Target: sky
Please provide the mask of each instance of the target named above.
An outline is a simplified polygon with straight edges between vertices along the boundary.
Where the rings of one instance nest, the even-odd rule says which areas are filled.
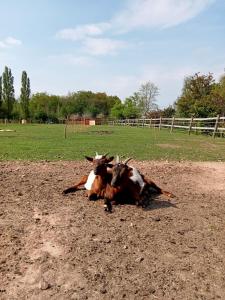
[[[213,73],[217,81],[225,71],[225,0],[219,0],[52,0],[0,0],[0,75],[6,66],[10,67],[14,78],[15,94],[19,96],[22,70],[26,70],[31,82],[32,93],[41,92],[46,92],[50,94],[64,95],[81,90],[90,90],[94,92],[105,92],[109,95],[117,95],[123,100],[137,91],[144,82],[151,81],[159,88],[158,105],[162,108],[174,103],[177,98],[181,94],[184,78],[193,75],[197,72],[204,74]]]

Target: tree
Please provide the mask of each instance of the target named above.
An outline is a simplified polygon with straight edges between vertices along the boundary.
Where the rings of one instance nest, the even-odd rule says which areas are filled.
[[[37,120],[42,122],[51,121],[58,122],[59,112],[61,109],[61,100],[59,96],[53,95],[49,95],[46,93],[37,93],[32,95],[30,102],[30,115],[32,119]]]
[[[210,73],[207,75],[202,75],[199,73],[195,73],[194,75],[189,77],[185,78],[184,85],[182,92],[184,96],[189,97],[196,100],[202,99],[204,97],[210,95],[213,85],[215,81],[213,77],[212,73]]]
[[[116,102],[121,100],[118,97],[114,96],[109,96],[105,93],[101,93],[99,92],[92,95],[94,95],[94,99],[93,97],[92,102],[90,105],[87,110],[91,113],[91,116],[95,117],[101,115],[105,117],[109,115],[111,109]]]
[[[6,117],[9,119],[11,116],[13,108],[13,104],[15,100],[14,93],[14,87],[13,85],[14,79],[13,75],[12,77],[11,69],[6,66],[2,76],[3,80],[2,97],[3,103],[5,107],[6,113]]]
[[[92,116],[90,117],[96,117],[99,115],[104,115],[104,116],[108,114],[107,96],[105,93],[93,93],[93,98],[90,98],[89,100],[90,104],[88,106],[86,110],[86,113],[88,113]]]
[[[157,109],[156,98],[159,94],[159,90],[157,86],[153,83],[150,81],[147,82],[143,84],[142,84],[139,90],[138,95],[139,100],[137,101],[139,102],[138,104],[141,110],[143,115],[146,115],[149,111]]]
[[[13,105],[12,115],[11,113],[12,118],[17,120],[21,119],[22,116],[21,107],[20,103],[16,100]]]
[[[143,84],[142,84],[138,92],[135,92],[133,95],[125,100],[129,100],[127,103],[125,102],[128,107],[125,109],[128,110],[128,111],[132,109],[132,113],[131,111],[127,114],[130,114],[134,116],[132,117],[145,116],[149,114],[149,112],[154,111],[158,109],[158,105],[156,103],[156,96],[159,95],[159,90],[157,86],[153,83],[149,81]]]
[[[139,104],[140,100],[140,96],[139,92],[134,92],[134,94],[132,96],[128,97],[129,100],[130,98],[133,104],[134,105],[140,109]]]
[[[124,104],[123,113],[125,117],[126,118],[130,119],[137,118],[140,116],[140,109],[136,104],[136,102],[135,102],[133,97],[128,97],[130,98],[126,98]]]
[[[3,116],[4,112],[3,114],[2,101],[2,78],[0,75],[0,118],[3,117]]]
[[[124,104],[119,100],[118,100],[111,109],[111,114],[109,115],[113,118],[118,119],[123,119],[125,118],[124,113]]]
[[[26,71],[24,71],[22,72],[21,85],[21,90],[20,101],[23,117],[25,119],[29,118],[29,110],[30,92],[31,94],[30,85],[30,81],[27,75]]]
[[[215,82],[212,74],[210,73],[207,75],[201,75],[197,73],[192,76],[185,78],[181,96],[178,99],[176,103],[178,114],[183,117],[190,117],[191,115],[197,117],[208,117],[212,115],[214,116],[216,112],[215,113],[215,108],[213,102],[212,92],[215,87]]]
[[[1,109],[2,101],[2,78],[0,75],[0,107]]]
[[[171,105],[169,105],[169,106],[163,109],[161,113],[161,116],[165,118],[170,118],[174,116],[176,112],[175,108]]]
[[[83,116],[94,117],[103,116],[105,117],[109,115],[112,108],[116,102],[121,100],[116,96],[109,96],[105,93],[94,93],[90,91],[79,91],[77,92],[68,94],[67,96],[63,98],[61,112],[64,117],[68,117],[73,114],[77,115],[81,117]]]
[[[225,116],[225,75],[223,76],[222,76],[219,82],[220,83],[215,84],[213,89],[212,92],[212,98],[214,106],[216,113],[217,114],[221,114],[219,115]]]

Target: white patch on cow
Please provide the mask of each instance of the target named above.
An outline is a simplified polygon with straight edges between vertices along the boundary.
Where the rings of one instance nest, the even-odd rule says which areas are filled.
[[[139,184],[139,185],[141,189],[141,190],[140,193],[145,185],[145,183],[139,171],[135,168],[131,166],[128,167],[132,168],[132,176],[130,178],[133,182]]]
[[[95,176],[93,169],[89,174],[86,184],[84,186],[86,190],[91,190],[93,182],[94,182],[96,175]],[[96,151],[96,157],[95,155],[94,159],[102,159],[103,157],[103,155],[99,155]]]
[[[93,169],[89,174],[87,181],[84,186],[86,190],[91,190],[92,185],[95,179],[96,175],[95,176]]]

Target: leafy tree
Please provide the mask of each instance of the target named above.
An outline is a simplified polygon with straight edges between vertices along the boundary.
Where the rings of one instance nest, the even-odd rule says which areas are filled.
[[[107,110],[107,115],[109,115],[112,107],[118,102],[121,102],[120,98],[117,96],[107,96],[107,106],[108,112]]]
[[[136,103],[133,98],[134,97],[129,97],[131,98],[126,98],[124,104],[123,113],[126,119],[127,118],[132,119],[132,118],[136,118],[140,117],[140,109],[136,104]]]
[[[190,98],[186,98],[185,96],[180,96],[176,102],[175,103],[177,110],[177,112],[178,116],[183,117],[189,117],[194,115],[194,103],[195,103],[194,99]]]
[[[15,101],[13,105],[12,116],[12,118],[17,120],[21,119],[22,116],[21,107],[20,103],[17,101]]]
[[[68,99],[68,96],[66,96],[62,98],[62,104],[61,106],[59,115],[62,116],[62,117],[67,119],[73,112],[73,103],[71,99]]]
[[[124,105],[121,101],[117,101],[114,105],[111,110],[111,112],[110,116],[115,119],[123,119],[125,118],[124,111]]]
[[[80,116],[87,116],[96,117],[100,115],[103,116],[108,116],[110,113],[110,111],[113,106],[119,99],[118,97],[114,96],[109,96],[104,93],[94,93],[90,91],[77,91],[79,92],[69,94],[69,95],[63,98],[62,105],[62,114],[67,117],[73,114]]]
[[[1,109],[2,101],[2,78],[0,75],[0,107]]]
[[[7,118],[9,119],[11,116],[13,108],[13,104],[15,100],[14,93],[14,87],[13,85],[14,79],[13,75],[12,77],[11,69],[6,66],[2,76],[3,80],[2,97],[3,103],[5,107],[6,115]]]
[[[0,75],[0,118],[3,117],[3,113],[2,102],[2,78]]]
[[[188,96],[196,100],[202,99],[204,97],[210,95],[214,82],[215,82],[212,73],[207,74],[209,75],[200,75],[200,73],[195,73],[194,76],[187,77],[185,80],[183,90],[183,95]]]
[[[31,90],[30,89],[30,81],[25,70],[24,72],[23,70],[22,74],[21,85],[21,89],[20,102],[22,110],[23,118],[27,119],[29,116],[29,103]]]
[[[32,118],[33,119],[41,122],[52,121],[57,122],[58,120],[61,104],[61,100],[59,96],[53,95],[49,95],[46,93],[37,93],[32,95],[30,102],[30,114]]]
[[[90,114],[91,117],[96,117],[101,114],[103,115],[107,115],[108,113],[107,99],[107,95],[104,93],[97,93],[95,94],[93,93],[91,98],[89,100],[90,103],[86,109],[86,113]]]
[[[74,93],[74,101],[75,99],[74,105],[75,103],[74,109],[74,113],[78,114],[79,116],[83,116],[89,112],[90,112],[91,104],[92,103],[94,98],[94,94],[90,91],[79,91],[76,93]]]
[[[201,75],[197,73],[192,76],[185,78],[181,96],[178,99],[176,103],[178,114],[183,117],[188,117],[192,115],[196,117],[205,117],[210,116],[215,114],[215,110],[212,98],[212,92],[215,86],[215,82],[212,74],[210,73],[207,75]]]
[[[139,107],[139,109],[140,109],[139,105],[140,107],[140,96],[139,92],[133,92],[135,93],[131,96],[127,98],[130,99],[132,102],[134,106]]]
[[[163,109],[161,113],[161,116],[165,118],[170,118],[174,116],[176,112],[176,109],[171,105],[169,105],[169,106]]]
[[[119,101],[121,100],[117,97],[113,96],[107,96],[107,94],[105,93],[95,93],[94,95],[93,93],[93,97],[91,100],[90,106],[87,107],[86,111],[89,112],[92,117],[96,117],[100,115],[106,117],[110,114],[110,111],[113,106],[119,99]]]
[[[61,108],[60,113],[66,118],[70,117],[72,114],[80,116],[84,116],[88,111],[92,102],[94,97],[92,92],[80,91],[76,93],[71,93],[66,96],[62,98],[61,104]]]
[[[225,75],[223,76],[222,76],[219,82],[220,83],[215,84],[213,89],[212,92],[212,96],[214,108],[217,114],[219,114],[223,116],[225,116]]]

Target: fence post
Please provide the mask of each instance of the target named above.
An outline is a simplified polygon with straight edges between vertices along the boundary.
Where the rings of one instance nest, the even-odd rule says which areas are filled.
[[[217,119],[216,120],[213,134],[213,138],[215,138],[215,135],[218,127],[220,116],[221,115],[217,115]]]
[[[224,124],[225,126],[225,119],[223,119],[221,126],[221,127],[225,127]],[[224,137],[224,133],[221,129],[220,133],[220,137]],[[224,115],[223,116],[224,118]]]
[[[193,117],[192,115],[189,126],[188,133],[190,135],[193,121]]]
[[[160,117],[159,130],[161,130],[162,121],[162,117]]]
[[[150,126],[151,128],[152,122],[152,118],[150,118],[149,128]]]
[[[171,126],[170,133],[172,133],[174,125],[175,117],[173,117],[172,120]]]
[[[67,122],[65,125],[64,132],[64,136],[66,140],[67,137]]]

